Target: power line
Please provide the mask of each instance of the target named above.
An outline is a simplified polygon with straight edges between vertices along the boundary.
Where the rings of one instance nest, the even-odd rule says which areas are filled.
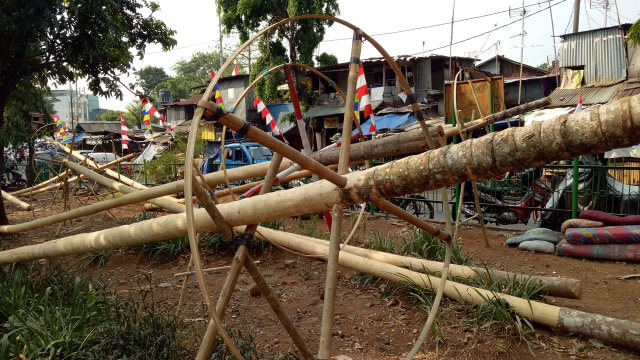
[[[465,42],[472,39],[476,38],[489,33],[496,30],[500,29],[521,21],[521,18],[514,21],[506,24],[494,29],[473,36],[450,44],[428,50],[425,51],[428,52],[445,48],[451,45],[454,45]],[[532,16],[537,14],[561,3],[567,0],[561,0],[561,1],[540,10],[529,15],[525,16],[525,18]],[[408,55],[411,56],[417,55],[423,53],[423,51]]]
[[[432,25],[407,29],[383,33],[374,34],[368,35],[372,37],[375,36],[379,36],[395,34],[419,30],[436,27],[448,25],[452,23],[451,21]],[[496,12],[463,19],[453,21],[453,23],[457,23],[497,15],[502,13],[509,12],[509,10],[505,10]],[[350,36],[349,38],[343,38],[324,40],[321,42],[331,42],[336,41],[353,40]],[[534,4],[526,5],[525,8],[535,6],[539,4],[537,3]],[[559,2],[563,2],[563,0]]]
[[[199,46],[210,43],[216,42],[218,40],[213,40],[205,42],[202,43],[185,46],[172,49],[171,50],[171,51],[184,49]],[[166,53],[165,51],[159,50],[161,51],[150,52],[143,54],[146,55],[162,53]]]

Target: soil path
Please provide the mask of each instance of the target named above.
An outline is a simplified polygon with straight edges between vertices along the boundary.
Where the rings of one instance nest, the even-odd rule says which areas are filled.
[[[459,237],[463,252],[470,253],[475,263],[485,263],[489,268],[527,274],[576,278],[582,280],[583,298],[578,300],[546,297],[551,304],[612,317],[640,322],[640,283],[639,279],[619,280],[619,276],[640,274],[640,265],[621,262],[597,262],[522,251],[503,246],[508,237],[523,232],[489,227],[489,247],[485,247],[479,229],[474,226],[462,226]],[[344,355],[354,359],[401,359],[411,348],[426,320],[426,314],[417,307],[414,300],[402,296],[381,297],[385,283],[374,287],[357,284],[354,270],[340,267],[332,356]],[[498,331],[486,331],[468,321],[467,307],[453,301],[445,301],[437,325],[439,341],[431,334],[416,359],[479,359],[492,357],[510,359],[640,359],[640,354],[624,349],[609,347],[591,339],[556,333],[551,329],[537,326],[539,341],[532,344],[532,354],[525,343],[503,335]],[[260,261],[259,268],[311,349],[317,352],[321,320],[326,262],[270,248],[253,249],[250,256]],[[143,292],[175,310],[185,278],[173,276],[187,268],[189,254],[185,253],[170,263],[152,266],[149,260],[129,251],[117,250],[103,267],[91,266],[82,271],[115,293],[138,300]],[[240,329],[245,333],[254,335],[257,346],[266,354],[295,352],[293,345],[266,302],[252,290],[254,283],[244,271],[240,278],[224,320],[228,329]],[[73,234],[95,231],[119,225],[117,219],[128,219],[141,213],[141,203],[65,223],[56,237],[57,225],[3,238],[2,245],[12,247],[38,243]],[[390,236],[409,233],[413,228],[396,219],[375,216],[368,218],[359,228],[351,244],[360,245],[374,233]],[[180,317],[198,327],[204,327],[208,318],[194,277],[187,282],[185,307]],[[53,214],[63,210],[49,199],[42,197],[31,201],[38,209],[32,213],[7,205],[11,223],[23,222]],[[234,252],[204,250],[203,260],[205,268],[229,265]],[[225,271],[207,273],[206,279],[216,300],[226,275]],[[309,230],[310,222],[285,219],[286,231],[299,233]],[[326,223],[318,220],[314,230],[327,233]],[[347,226],[352,223],[349,216],[343,223]]]

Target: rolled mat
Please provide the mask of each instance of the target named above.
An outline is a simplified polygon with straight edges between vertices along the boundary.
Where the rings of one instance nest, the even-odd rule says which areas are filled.
[[[640,243],[640,226],[604,226],[606,227],[588,228],[571,228],[566,230],[565,234],[567,242],[574,245],[593,244],[633,244]]]
[[[602,222],[598,221],[583,219],[568,219],[562,223],[561,228],[561,232],[564,233],[571,228],[593,228],[605,226]]]
[[[585,219],[599,221],[603,222],[605,225],[612,226],[637,225],[640,225],[640,215],[618,216],[610,214],[605,212],[594,210],[585,210],[580,213],[580,218]]]
[[[640,244],[605,244],[583,245],[573,245],[562,239],[556,246],[556,254],[560,256],[564,256],[589,259],[598,260],[607,260],[622,261],[640,263]]]

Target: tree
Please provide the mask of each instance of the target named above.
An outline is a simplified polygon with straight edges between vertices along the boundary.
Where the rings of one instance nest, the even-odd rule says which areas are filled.
[[[284,19],[301,15],[314,14],[321,14],[333,16],[339,14],[338,0],[275,0],[271,1],[255,0],[217,0],[218,8],[221,15],[221,22],[227,34],[236,29],[242,42],[248,40],[250,33],[259,31],[265,25],[271,25]],[[289,62],[298,62],[313,66],[313,52],[324,38],[325,26],[331,26],[332,22],[322,19],[305,19],[288,23],[281,26],[273,33],[265,35],[265,44],[281,43],[286,40],[289,46],[288,53]],[[300,79],[303,73],[297,69],[291,69],[295,75],[296,87],[300,95],[301,100],[308,106],[307,92]],[[269,45],[260,50],[263,56],[267,56],[271,50]],[[252,68],[252,74],[256,73]]]
[[[316,60],[318,64],[318,67],[323,67],[330,66],[338,64],[338,60],[336,56],[324,52],[318,56],[316,56]]]
[[[627,39],[624,41],[630,43],[632,47],[639,46],[640,46],[640,19],[639,19],[631,26]]]
[[[125,123],[130,130],[137,129],[135,128],[142,129],[142,107],[141,100],[135,99],[125,106],[126,111],[123,115],[125,120]]]
[[[28,143],[29,149],[27,163],[31,165],[26,167],[27,184],[30,186],[34,183],[36,175],[33,165],[35,152],[34,143],[34,132],[31,126],[32,112],[42,113],[47,123],[52,123],[52,117],[53,107],[48,89],[32,86],[31,82],[26,79],[12,92],[4,111],[4,125],[0,134],[0,144],[9,144],[16,148],[21,144]],[[51,126],[39,130],[42,132],[51,134],[54,128]]]
[[[87,79],[88,87],[94,94],[107,97],[114,96],[121,99],[123,94],[119,87],[119,76],[128,72],[135,56],[142,58],[148,44],[159,43],[165,51],[176,45],[176,41],[171,37],[175,32],[153,17],[153,12],[158,9],[157,4],[143,0],[103,0],[81,1],[39,0],[25,1],[9,0],[0,2],[0,99],[0,132],[5,125],[4,112],[11,95],[20,86],[25,86],[25,80],[45,88],[50,80],[62,85],[82,77]],[[8,224],[3,202],[0,198],[0,224]],[[0,162],[3,157],[4,144],[0,144]],[[151,13],[145,16],[142,11]]]
[[[266,69],[270,69],[276,64],[281,64],[287,60],[286,54],[286,50],[280,42],[271,42],[266,46],[267,39],[261,39],[259,43],[259,48],[261,53],[251,71],[250,75],[250,79],[254,79],[260,76]],[[255,95],[260,97],[267,103],[273,103],[278,97],[278,86],[284,84],[286,80],[283,72],[275,72],[257,82],[254,88]]]
[[[109,110],[100,114],[100,121],[112,121],[110,122],[116,121],[120,122],[120,111],[114,110]]]
[[[162,67],[147,66],[135,72],[139,83],[143,90],[145,95],[151,95],[153,90],[157,87],[157,85],[168,80],[169,76]]]
[[[196,53],[188,60],[180,60],[171,68],[176,72],[176,76],[170,78],[166,81],[156,85],[152,92],[156,95],[159,90],[164,88],[170,90],[173,98],[187,98],[194,95],[192,88],[206,84],[210,81],[210,71],[216,71],[219,66],[219,53],[215,51],[205,53],[201,52]],[[156,100],[154,97],[152,101]]]
[[[547,63],[546,62],[537,66],[538,69],[548,72],[551,72],[553,69],[553,67]]]

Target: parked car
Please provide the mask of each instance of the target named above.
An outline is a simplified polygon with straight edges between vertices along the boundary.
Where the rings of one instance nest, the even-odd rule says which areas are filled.
[[[273,153],[270,149],[260,144],[252,142],[244,142],[242,143],[237,143],[227,144],[224,148],[228,151],[225,163],[227,169],[240,167],[246,165],[269,161],[271,160]],[[221,157],[218,153],[218,155],[209,159],[210,163],[209,172],[217,171],[220,168]]]
[[[270,161],[273,156],[273,151],[266,147],[260,144],[252,142],[243,142],[239,143],[226,144],[224,148],[228,151],[225,161],[225,166],[227,169],[236,168],[257,163]],[[222,157],[218,147],[218,151],[203,162],[201,170],[204,174],[214,172],[220,170],[221,158]],[[236,185],[243,182],[232,182]]]

